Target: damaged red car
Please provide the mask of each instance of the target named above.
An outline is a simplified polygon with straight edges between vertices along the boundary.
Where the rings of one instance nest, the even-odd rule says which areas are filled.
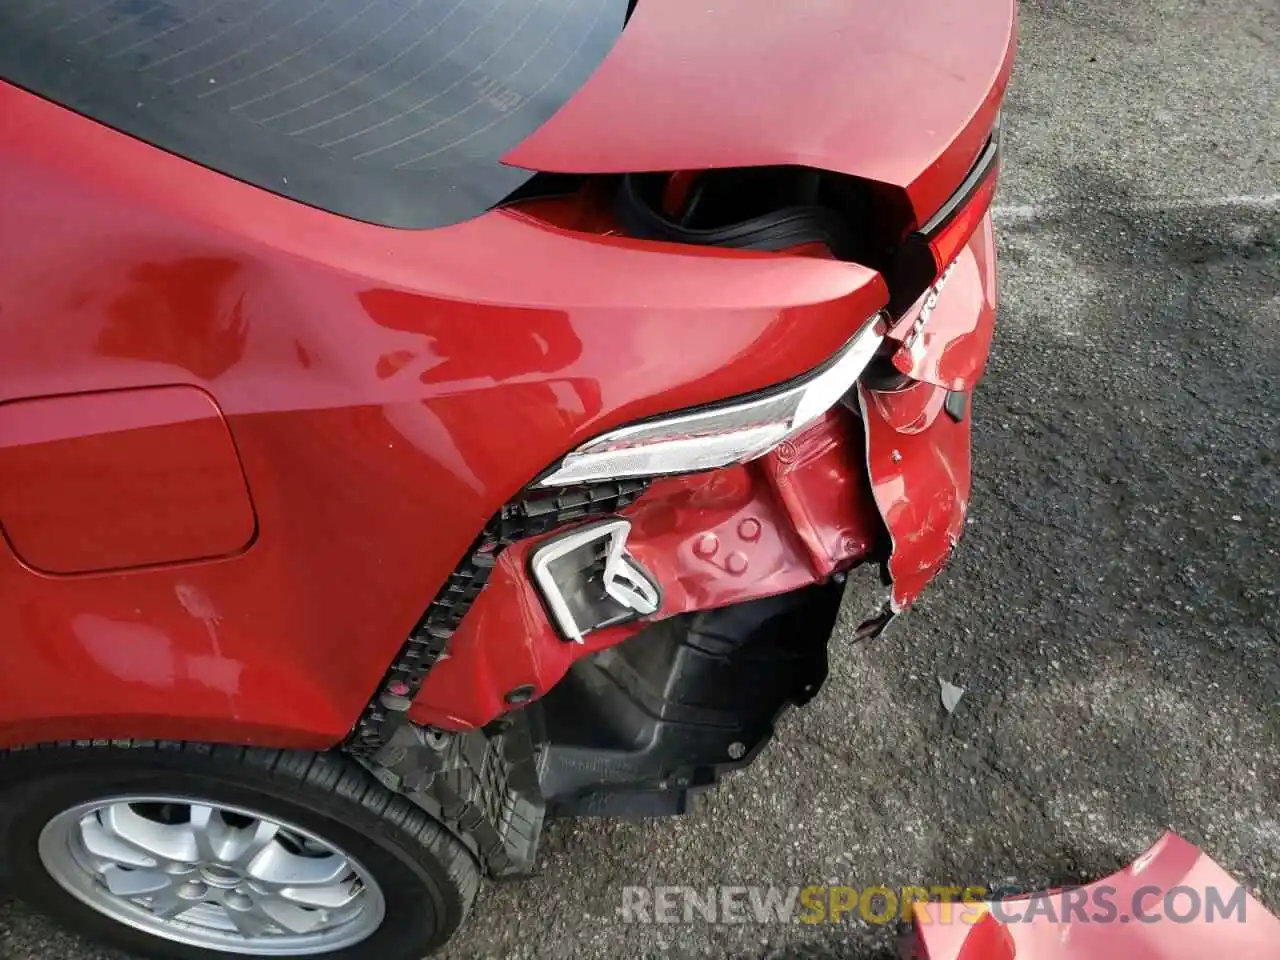
[[[909,605],[948,559],[964,526],[970,487],[971,398],[987,359],[997,304],[990,206],[999,166],[999,112],[1013,58],[1014,0],[778,3],[767,0],[339,0],[6,0],[0,11],[0,880],[74,930],[149,957],[317,956],[403,960],[443,944],[461,925],[482,879],[527,874],[551,818],[679,814],[724,771],[751,763],[781,711],[818,693],[847,576],[870,572],[879,594],[851,627],[868,638]]]

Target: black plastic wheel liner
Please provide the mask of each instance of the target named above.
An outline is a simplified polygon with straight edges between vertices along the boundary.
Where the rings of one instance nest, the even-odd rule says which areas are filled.
[[[0,5],[0,78],[197,163],[315,207],[381,225],[414,228],[444,227],[480,215],[532,176],[533,172],[506,166],[499,159],[551,117],[597,68],[622,31],[628,0],[1,0]]]
[[[802,705],[817,693],[827,675],[827,649],[844,593],[842,585],[834,581],[793,592],[658,621],[622,643],[577,662],[560,683],[528,711],[539,728],[533,734],[540,747],[540,785],[551,817],[596,816],[643,817],[687,812],[692,794],[715,784],[722,772],[750,764],[771,737],[777,716],[790,705]]]

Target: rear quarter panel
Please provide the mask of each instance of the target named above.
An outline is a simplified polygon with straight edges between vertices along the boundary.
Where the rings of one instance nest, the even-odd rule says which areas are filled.
[[[545,466],[587,437],[631,419],[758,389],[816,367],[886,301],[877,275],[856,265],[807,258],[676,248],[604,237],[587,239],[500,211],[443,231],[404,231],[371,226],[317,211],[205,170],[0,82],[0,404],[88,392],[176,386],[196,388],[215,400],[231,432],[256,512],[257,535],[245,549],[229,554],[67,576],[38,571],[0,547],[0,745],[73,737],[179,737],[288,746],[323,746],[343,738],[430,598],[491,513]]]

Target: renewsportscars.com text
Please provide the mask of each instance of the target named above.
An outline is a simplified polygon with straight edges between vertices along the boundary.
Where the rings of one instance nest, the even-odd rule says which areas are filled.
[[[1088,923],[1138,923],[1245,922],[1247,895],[1243,887],[1141,887],[1125,894],[1107,885],[1062,890],[1031,897],[1004,897],[984,886],[869,886],[811,885],[807,886],[717,886],[701,888],[682,886],[624,886],[618,916],[625,923],[693,924],[792,923],[820,924],[860,921],[879,925],[901,921],[931,922],[925,914],[914,910],[915,903],[940,902],[938,922],[975,923],[988,913],[1006,925],[1037,921]]]

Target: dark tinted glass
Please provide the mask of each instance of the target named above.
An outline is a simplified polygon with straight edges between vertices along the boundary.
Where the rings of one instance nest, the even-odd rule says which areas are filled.
[[[530,173],[500,165],[500,158],[551,116],[597,67],[622,30],[628,0],[0,0],[0,77],[201,164],[315,206],[371,222],[408,227],[440,226],[477,216],[527,179]]]

